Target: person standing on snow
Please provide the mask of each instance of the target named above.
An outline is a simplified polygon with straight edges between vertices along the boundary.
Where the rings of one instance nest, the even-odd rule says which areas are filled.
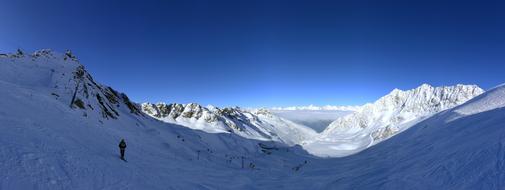
[[[120,152],[122,161],[123,159],[124,161],[124,156],[126,145],[126,143],[124,139],[121,139],[120,143],[119,144]]]

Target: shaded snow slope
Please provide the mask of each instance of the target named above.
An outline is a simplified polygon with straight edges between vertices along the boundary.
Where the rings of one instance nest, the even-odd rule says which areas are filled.
[[[303,146],[313,154],[321,156],[345,156],[362,150],[370,146],[386,139],[404,130],[425,118],[440,111],[457,106],[484,92],[482,89],[475,85],[461,85],[442,87],[434,87],[424,84],[415,89],[404,91],[396,89],[387,95],[373,103],[362,106],[361,109],[352,114],[339,118],[328,126],[316,139],[306,141]]]

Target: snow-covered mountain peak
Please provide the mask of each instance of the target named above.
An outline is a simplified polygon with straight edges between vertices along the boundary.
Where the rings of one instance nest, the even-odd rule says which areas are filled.
[[[484,92],[481,88],[476,85],[464,85],[460,84],[453,86],[434,87],[428,84],[423,84],[420,86],[411,90],[404,91],[396,89],[387,95],[381,98],[377,101],[371,104],[367,104],[362,112],[372,111],[378,109],[383,111],[394,110],[405,112],[436,112],[456,106],[463,103],[472,98]]]
[[[339,118],[328,126],[315,140],[307,141],[307,149],[311,152],[317,155],[337,156],[350,154],[356,152],[386,139],[404,130],[423,119],[438,112],[460,105],[484,92],[485,91],[475,85],[462,85],[435,87],[426,84],[424,84],[414,89],[405,91],[396,89],[373,103],[366,104],[359,110],[349,115]],[[333,146],[333,148],[328,148],[327,144]],[[335,144],[338,144],[339,148],[335,148]]]
[[[403,92],[403,91],[397,88],[395,88],[387,95],[396,95],[402,92]]]
[[[426,88],[424,89],[429,88],[435,88],[433,86],[427,83],[425,83],[421,84],[418,88],[422,88],[420,89]],[[459,85],[461,84],[456,84]]]
[[[33,57],[39,57],[54,58],[53,51],[50,49],[40,49],[42,50],[38,50],[33,53],[32,54]]]
[[[37,59],[44,58],[46,59],[46,64],[58,64],[60,59],[66,60],[66,64],[70,64],[73,62],[78,64],[79,65],[77,57],[73,55],[73,53],[69,50],[68,50],[64,53],[60,53],[52,50],[50,49],[43,49],[35,51],[31,54],[27,54],[24,50],[19,49],[14,53],[0,53],[0,57],[5,58],[17,59],[28,58],[33,62],[37,61]],[[52,60],[51,59],[53,60],[49,62],[48,60]],[[58,61],[53,61],[56,60]]]

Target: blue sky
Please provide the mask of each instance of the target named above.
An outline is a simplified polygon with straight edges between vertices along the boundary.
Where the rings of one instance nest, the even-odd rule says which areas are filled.
[[[193,102],[223,106],[237,105],[247,107],[304,105],[310,104],[355,105],[373,101],[395,88],[410,89],[424,83],[435,85],[451,85],[459,83],[477,84],[484,88],[489,88],[505,82],[505,1],[277,1],[273,0],[235,1],[149,1],[49,1],[0,0],[0,52],[11,52],[18,48],[30,51],[46,48],[62,51],[70,48],[97,80],[126,93],[136,102],[159,101],[186,103]]]

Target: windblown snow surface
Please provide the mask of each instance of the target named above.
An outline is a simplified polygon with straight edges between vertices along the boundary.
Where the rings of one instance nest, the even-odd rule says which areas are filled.
[[[299,146],[288,147],[278,142],[249,139],[233,133],[209,133],[159,121],[139,111],[140,106],[129,101],[126,95],[94,81],[71,54],[58,54],[46,50],[30,55],[24,53],[0,55],[0,172],[0,189],[502,189],[505,185],[505,86],[499,86],[461,105],[434,115],[398,134],[359,153],[344,158],[322,158],[311,156]],[[122,137],[127,141],[126,157],[128,162],[119,160],[117,144]],[[76,97],[81,103],[69,106],[76,85],[80,85]]]

